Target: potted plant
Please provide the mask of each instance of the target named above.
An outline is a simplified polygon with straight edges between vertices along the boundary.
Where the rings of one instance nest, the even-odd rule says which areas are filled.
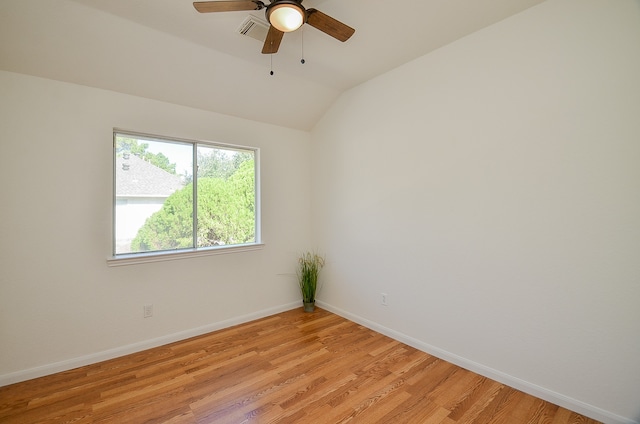
[[[315,308],[315,297],[320,269],[324,266],[325,261],[323,257],[315,253],[306,252],[300,256],[298,265],[297,274],[298,280],[303,302],[305,312],[312,312]]]

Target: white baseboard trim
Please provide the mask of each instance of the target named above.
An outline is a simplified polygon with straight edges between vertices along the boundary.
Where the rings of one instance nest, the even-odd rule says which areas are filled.
[[[639,422],[618,415],[594,406],[544,388],[510,375],[459,356],[421,341],[362,317],[348,312],[321,301],[317,299],[316,304],[320,307],[382,334],[429,354],[486,377],[526,393],[607,424],[640,424]]]
[[[108,360],[186,339],[251,321],[293,309],[301,305],[300,300],[292,303],[266,309],[253,313],[231,318],[226,320],[148,340],[75,358],[2,375],[0,375],[0,387],[84,366]]]

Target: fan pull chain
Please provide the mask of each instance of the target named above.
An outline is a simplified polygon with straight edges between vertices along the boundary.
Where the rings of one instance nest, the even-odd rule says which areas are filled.
[[[305,64],[304,53],[304,28],[305,27],[301,28],[301,57],[302,57],[300,62],[302,63],[300,64]]]
[[[273,66],[273,53],[271,53],[270,56],[270,75],[272,76],[274,75]]]

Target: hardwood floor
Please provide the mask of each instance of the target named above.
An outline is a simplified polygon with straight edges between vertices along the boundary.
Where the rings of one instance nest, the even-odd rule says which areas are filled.
[[[0,423],[314,423],[422,423],[426,424],[507,423],[589,424],[597,422],[460,368],[323,310],[304,314],[300,308],[231,328],[112,360],[0,388]]]

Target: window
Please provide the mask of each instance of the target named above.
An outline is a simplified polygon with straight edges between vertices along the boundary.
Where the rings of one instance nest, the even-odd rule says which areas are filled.
[[[114,131],[114,259],[149,256],[158,256],[169,253],[186,253],[232,247],[256,245],[260,243],[257,187],[258,149],[218,144],[170,139],[118,131]]]

